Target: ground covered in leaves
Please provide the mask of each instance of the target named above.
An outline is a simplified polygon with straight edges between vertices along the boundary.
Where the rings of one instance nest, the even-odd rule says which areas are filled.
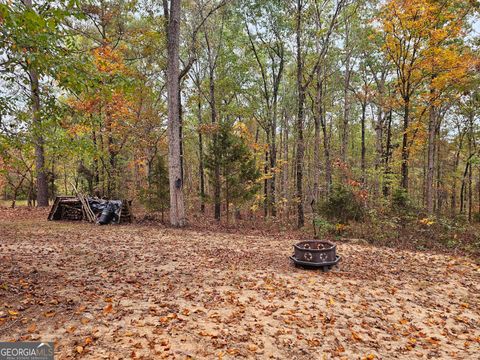
[[[114,359],[122,358],[215,359],[251,358],[264,359],[410,359],[414,358],[451,359],[477,359],[480,352],[480,268],[474,259],[374,247],[356,242],[339,242],[338,251],[344,258],[338,267],[327,273],[295,268],[288,258],[297,239],[293,236],[268,236],[170,229],[155,225],[128,225],[100,227],[84,223],[66,222],[47,222],[45,211],[0,209],[0,341],[39,340],[55,342],[57,358]]]

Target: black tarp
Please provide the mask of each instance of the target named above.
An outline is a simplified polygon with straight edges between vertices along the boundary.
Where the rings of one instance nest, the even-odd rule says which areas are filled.
[[[99,224],[103,225],[112,223],[113,224],[118,224],[120,217],[122,206],[122,200],[106,200],[95,198],[90,198],[89,196],[88,201],[89,205],[93,212],[96,216]]]

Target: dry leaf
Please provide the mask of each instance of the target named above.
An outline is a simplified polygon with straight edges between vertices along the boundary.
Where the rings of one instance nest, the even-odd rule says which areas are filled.
[[[108,305],[104,307],[103,312],[104,314],[108,314],[112,312],[113,311],[113,307],[111,303],[108,304]]]

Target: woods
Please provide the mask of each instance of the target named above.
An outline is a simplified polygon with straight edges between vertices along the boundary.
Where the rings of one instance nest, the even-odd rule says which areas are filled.
[[[333,188],[358,182],[366,208],[381,210],[401,191],[412,205],[430,216],[456,216],[463,213],[472,222],[480,210],[480,169],[478,163],[478,5],[475,1],[393,0],[385,2],[337,0],[284,2],[259,0],[231,1],[198,1],[143,1],[28,1],[0,3],[1,39],[1,131],[2,195],[5,200],[36,199],[36,206],[44,206],[58,194],[72,194],[71,182],[84,191],[101,196],[129,198],[147,206],[156,158],[168,163],[169,189],[156,189],[171,194],[168,203],[153,208],[169,209],[171,225],[182,227],[193,214],[205,211],[218,221],[232,222],[230,208],[235,208],[235,216],[273,218],[288,222],[295,218],[298,227],[303,227],[307,218],[319,216],[317,207],[329,199]],[[240,180],[232,181],[220,158],[226,137],[237,143],[253,168],[233,170]],[[248,197],[231,196],[244,191],[245,181],[249,181]],[[237,174],[248,171],[248,180]]]
[[[26,345],[61,359],[414,359],[477,359],[480,352],[480,54],[480,1],[473,0],[0,0],[0,356]]]

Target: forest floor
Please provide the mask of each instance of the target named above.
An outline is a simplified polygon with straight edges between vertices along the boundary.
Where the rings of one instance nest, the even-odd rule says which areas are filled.
[[[299,236],[291,232],[283,235],[240,234],[194,229],[177,230],[151,224],[138,224],[101,227],[79,222],[47,222],[45,211],[24,209],[0,209],[0,341],[32,340],[55,341],[57,359],[117,359],[121,358],[216,359],[250,358],[255,359],[409,359],[417,358],[452,359],[477,359],[480,352],[480,268],[474,259],[443,254],[375,247],[354,241],[339,242],[337,250],[344,258],[331,272],[305,270],[294,267],[288,257]]]

